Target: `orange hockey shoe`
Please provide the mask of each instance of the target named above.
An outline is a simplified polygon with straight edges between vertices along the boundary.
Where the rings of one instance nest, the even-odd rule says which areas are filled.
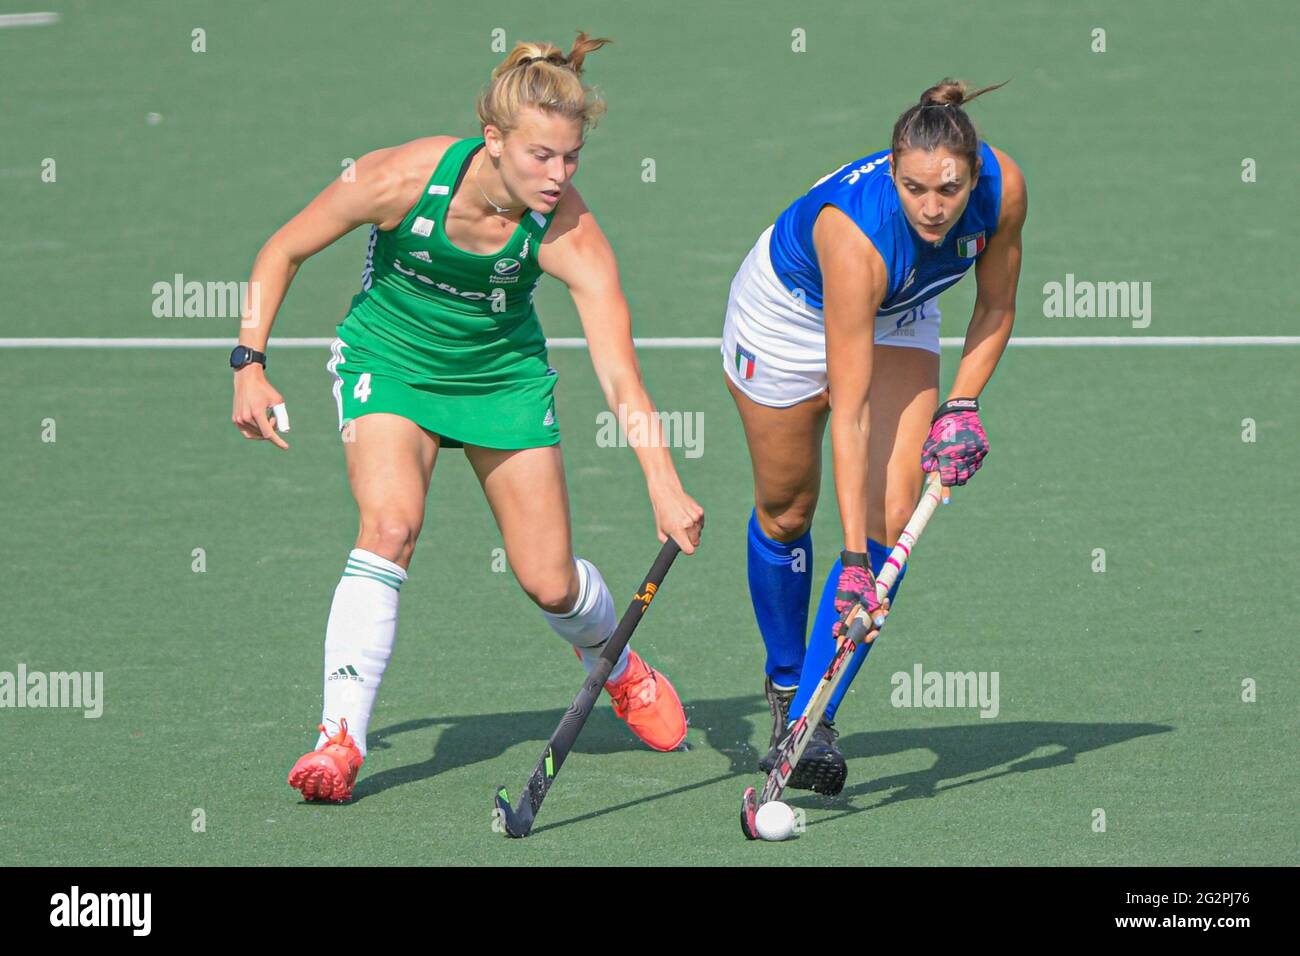
[[[307,753],[295,763],[288,777],[288,784],[301,792],[305,800],[344,802],[350,799],[358,773],[364,759],[353,738],[348,734],[346,719],[340,719],[340,731],[319,749]],[[322,723],[320,731],[328,732]]]
[[[636,736],[653,749],[666,752],[676,750],[685,739],[687,732],[687,720],[679,696],[667,678],[654,670],[634,651],[629,648],[627,665],[621,679],[607,681],[605,688],[612,698],[615,714],[626,722]]]

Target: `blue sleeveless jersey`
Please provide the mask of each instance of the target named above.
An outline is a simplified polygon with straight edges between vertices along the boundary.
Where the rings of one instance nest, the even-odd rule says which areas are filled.
[[[813,239],[813,224],[822,207],[832,204],[848,215],[877,248],[887,269],[888,289],[877,315],[886,316],[904,312],[939,294],[960,280],[996,232],[1002,188],[1000,164],[987,144],[980,142],[981,174],[962,216],[937,248],[914,232],[902,208],[893,180],[888,175],[889,150],[883,150],[841,167],[816,183],[808,192],[794,201],[777,219],[770,239],[769,254],[775,274],[792,293],[801,290],[806,305],[823,308],[823,283]]]

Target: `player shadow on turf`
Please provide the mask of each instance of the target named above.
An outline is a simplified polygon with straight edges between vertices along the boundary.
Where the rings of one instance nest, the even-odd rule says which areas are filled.
[[[1051,722],[1014,722],[995,725],[984,724],[858,733],[844,736],[838,741],[847,759],[880,756],[917,749],[932,751],[937,759],[927,770],[876,778],[848,787],[835,797],[824,797],[805,791],[786,791],[786,802],[805,809],[838,809],[842,812],[808,822],[810,827],[905,800],[936,797],[948,790],[1009,775],[1073,764],[1077,755],[1152,734],[1171,732],[1175,728],[1161,724],[1090,724]],[[760,754],[750,743],[751,739],[766,743],[768,718],[761,695],[683,703],[691,717],[693,735],[702,731],[707,745],[715,752],[727,755],[730,769],[715,776],[535,828],[534,833],[578,823],[738,778],[751,777],[757,786],[762,777],[756,767]],[[853,799],[883,791],[892,791],[883,800],[857,807]],[[1053,753],[1034,756],[1037,750],[1048,747],[1060,748]]]
[[[565,713],[562,708],[557,709],[423,718],[385,727],[371,732],[369,749],[373,752],[393,747],[392,739],[401,735],[441,728],[428,759],[363,776],[357,781],[352,803],[389,788],[416,782],[473,764],[497,758],[518,745],[535,742],[539,752]],[[640,750],[652,752],[633,737],[608,707],[598,706],[577,740],[572,754],[598,755]],[[525,775],[527,768],[521,766],[520,773]]]
[[[1033,722],[1024,721],[862,732],[843,736],[838,743],[847,759],[878,757],[915,750],[930,750],[937,759],[925,770],[864,779],[831,799],[802,791],[787,791],[787,802],[807,808],[837,809],[843,812],[809,822],[812,826],[910,799],[933,798],[957,788],[1006,776],[1073,764],[1079,754],[1175,729],[1164,724]],[[442,727],[429,759],[360,777],[352,803],[376,793],[498,757],[521,743],[535,744],[540,749],[564,713],[559,709],[475,715],[431,717],[388,726],[372,733],[371,751],[392,747],[392,738]],[[756,765],[761,754],[753,741],[765,746],[769,725],[762,695],[683,701],[690,724],[688,747],[726,757],[727,765],[706,778],[583,815],[543,824],[535,832],[577,823],[738,778],[762,779]],[[633,738],[608,707],[597,707],[571,754],[592,756],[650,750]],[[883,798],[859,807],[856,801],[874,794],[884,794]],[[1035,754],[1041,748],[1057,748],[1052,754]],[[529,767],[520,767],[521,781]]]
[[[372,753],[393,747],[393,737],[441,728],[429,759],[367,775],[364,770],[355,787],[352,803],[393,787],[418,782],[459,768],[497,758],[521,743],[535,744],[539,754],[566,711],[558,709],[421,718],[370,731],[368,749]],[[764,705],[761,694],[707,701],[683,701],[689,722],[688,749],[702,730],[709,746],[728,757],[730,768],[717,779],[757,773],[758,754],[748,742],[755,731],[754,707]],[[571,755],[598,755],[640,751],[653,753],[633,736],[607,705],[598,705],[580,734]],[[532,767],[529,763],[519,767],[520,783]],[[647,799],[660,799],[677,791],[670,791]],[[705,784],[692,784],[685,789],[692,789]]]
[[[838,745],[847,759],[877,757],[918,749],[931,751],[937,758],[926,770],[877,777],[846,787],[838,796],[827,798],[808,793],[791,802],[801,806],[840,809],[844,812],[814,821],[809,825],[821,825],[847,816],[913,799],[933,798],[951,790],[1016,774],[1071,765],[1078,755],[1145,736],[1174,731],[1169,725],[1145,723],[1016,722],[864,732],[841,737]],[[883,798],[865,806],[855,805],[855,799],[883,792]],[[1041,748],[1058,748],[1050,754],[1035,755]]]

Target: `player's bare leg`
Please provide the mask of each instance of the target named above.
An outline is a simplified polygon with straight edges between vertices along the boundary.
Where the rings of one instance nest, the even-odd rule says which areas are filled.
[[[870,426],[868,476],[868,536],[891,548],[915,509],[925,478],[920,462],[922,446],[929,432],[931,417],[938,405],[939,355],[922,349],[877,345],[870,396]]]
[[[348,800],[366,752],[366,735],[376,695],[392,652],[397,624],[399,595],[424,518],[425,499],[438,450],[438,439],[409,420],[393,414],[371,414],[352,421],[342,432],[349,479],[361,518],[358,536],[335,592],[328,621],[325,645],[324,701],[318,745],[295,763],[288,780],[307,800]]]
[[[617,613],[610,591],[593,563],[573,556],[568,493],[559,446],[508,451],[466,446],[466,453],[479,479],[502,534],[508,562],[525,593],[538,605],[551,628],[573,646],[589,673],[617,624]],[[686,737],[686,721],[680,700],[668,679],[651,668],[629,647],[613,669],[605,687],[613,697],[615,711],[640,739],[656,750],[675,750]]]

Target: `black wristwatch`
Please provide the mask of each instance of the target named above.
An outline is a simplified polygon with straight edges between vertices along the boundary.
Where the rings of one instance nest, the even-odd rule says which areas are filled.
[[[232,369],[238,370],[254,362],[260,363],[265,370],[267,363],[267,358],[266,354],[246,346],[240,345],[233,349],[230,356],[230,365]]]

